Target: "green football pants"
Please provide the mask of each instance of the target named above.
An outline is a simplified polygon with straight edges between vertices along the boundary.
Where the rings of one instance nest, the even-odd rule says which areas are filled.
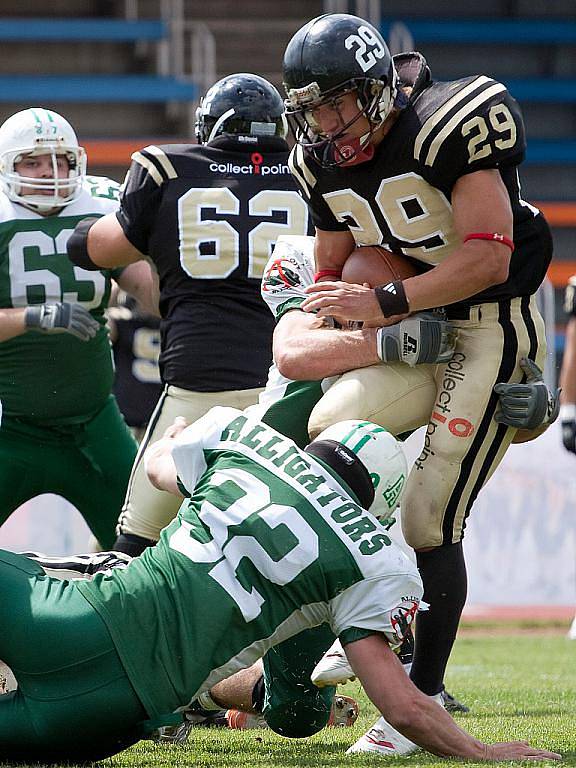
[[[334,641],[335,637],[328,625],[321,625],[304,631],[269,650],[263,659],[264,669],[265,693],[263,712],[266,721],[270,728],[281,735],[289,737],[307,737],[321,730],[328,722],[332,703],[336,689],[332,685],[320,689],[312,683],[310,676],[315,666]]]
[[[147,716],[124,671],[106,626],[96,611],[83,597],[72,582],[56,580],[47,576],[39,565],[22,556],[0,550],[0,657],[12,669],[18,683],[18,690],[0,696],[0,762],[80,762],[98,760],[115,753],[139,740]]]
[[[103,549],[111,549],[116,538],[115,527],[123,503],[131,468],[137,452],[137,445],[119,410],[115,400],[111,395],[102,409],[88,421],[79,425],[43,427],[9,417],[4,418],[0,432],[0,525],[24,502],[44,493],[52,493],[64,497],[78,509]]]

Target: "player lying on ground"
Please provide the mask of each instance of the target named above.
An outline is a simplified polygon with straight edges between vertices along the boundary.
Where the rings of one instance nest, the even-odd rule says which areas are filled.
[[[393,651],[416,612],[423,589],[417,571],[366,509],[378,499],[369,472],[386,473],[378,461],[393,437],[373,424],[355,422],[342,425],[303,450],[274,430],[234,409],[216,408],[190,427],[179,419],[147,453],[148,476],[157,487],[188,495],[175,521],[163,531],[160,542],[124,567],[97,576],[91,581],[55,581],[30,559],[6,552],[0,554],[0,622],[11,629],[0,636],[0,656],[16,671],[17,691],[0,696],[0,756],[8,761],[92,761],[120,751],[210,686],[260,657],[267,649],[311,626],[328,622],[345,647],[351,664],[373,702],[406,736],[435,753],[481,759],[560,759],[558,755],[520,741],[486,745],[462,731],[445,711],[411,685]]]

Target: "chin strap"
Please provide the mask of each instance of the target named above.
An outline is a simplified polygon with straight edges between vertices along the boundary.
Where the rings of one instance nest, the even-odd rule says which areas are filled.
[[[339,167],[348,167],[366,162],[372,159],[374,155],[375,149],[374,145],[370,142],[370,138],[363,144],[365,137],[344,137],[334,142],[336,150],[345,161],[339,163]]]

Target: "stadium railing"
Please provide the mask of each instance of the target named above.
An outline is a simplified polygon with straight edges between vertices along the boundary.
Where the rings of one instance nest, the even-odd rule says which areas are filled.
[[[2,75],[0,79],[0,102],[41,102],[48,98],[54,102],[113,102],[117,103],[152,102],[189,102],[198,98],[199,88],[193,81],[158,75],[114,75],[104,76],[66,75],[62,76],[52,75],[39,76],[17,75]]]
[[[402,18],[402,22],[418,45],[425,43],[459,43],[464,44],[477,43],[483,45],[508,44],[521,45],[557,45],[576,44],[576,21],[568,20],[533,19],[490,19],[441,20],[407,19]],[[391,30],[396,21],[392,19],[381,19],[379,26],[384,37],[388,38]]]
[[[47,97],[54,102],[164,102],[169,111],[185,110],[189,131],[193,128],[195,100],[215,81],[215,45],[213,35],[204,23],[189,23],[184,17],[181,4],[172,4],[163,9],[163,18],[156,19],[46,18],[0,18],[0,42],[9,43],[22,41],[57,42],[134,43],[136,51],[143,46],[154,46],[156,74],[136,75],[122,73],[106,75],[77,74],[29,76],[18,74],[0,76],[0,102],[44,101]]]
[[[37,17],[33,18],[6,18],[0,18],[0,40],[6,42],[35,41],[43,42],[52,41],[77,41],[118,42],[159,41],[168,36],[169,32],[167,23],[160,19],[131,20],[127,19],[103,19],[81,18],[70,19]]]

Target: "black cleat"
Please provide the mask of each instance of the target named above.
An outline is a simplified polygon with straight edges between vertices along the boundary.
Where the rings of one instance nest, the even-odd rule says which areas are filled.
[[[449,712],[460,712],[464,713],[470,711],[468,707],[453,696],[444,688],[441,692],[443,707]]]

